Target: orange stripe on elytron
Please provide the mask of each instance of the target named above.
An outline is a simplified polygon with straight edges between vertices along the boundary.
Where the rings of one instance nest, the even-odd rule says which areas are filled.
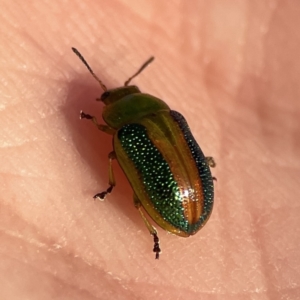
[[[154,145],[155,145],[169,165],[175,180],[178,184],[183,201],[184,213],[186,219],[190,224],[194,224],[198,222],[203,210],[204,196],[202,183],[200,179],[198,170],[196,164],[179,126],[171,116],[169,111],[159,111],[157,119],[155,114],[145,118],[138,123],[142,124],[147,128],[152,128],[148,133],[149,137]]]

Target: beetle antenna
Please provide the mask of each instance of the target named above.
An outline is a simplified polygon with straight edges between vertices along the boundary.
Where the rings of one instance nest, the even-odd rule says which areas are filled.
[[[76,48],[72,47],[72,50],[79,58],[84,64],[87,68],[91,74],[98,82],[103,90],[103,91],[107,91],[107,88],[103,83],[96,75],[86,61],[81,54]]]
[[[128,85],[131,81],[134,78],[142,72],[154,59],[153,55],[152,57],[151,57],[141,66],[139,70],[124,83],[124,86],[128,86]]]

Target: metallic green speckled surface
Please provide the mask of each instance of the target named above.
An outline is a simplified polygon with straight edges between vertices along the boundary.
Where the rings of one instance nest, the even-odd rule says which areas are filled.
[[[141,180],[154,206],[163,218],[174,226],[184,231],[188,231],[188,223],[185,219],[183,213],[182,200],[180,197],[179,189],[176,183],[169,167],[162,155],[147,136],[146,128],[139,124],[129,124],[122,127],[122,128],[118,133],[118,138],[120,139],[122,146],[140,174]]]
[[[186,122],[179,113],[172,111],[170,113],[180,128],[188,145],[195,162],[204,190],[204,205],[203,212],[196,223],[191,224],[186,220],[184,215],[183,200],[182,194],[167,162],[157,148],[148,137],[146,128],[140,124],[128,124],[122,127],[118,133],[118,137],[124,150],[134,165],[140,177],[140,181],[144,188],[152,204],[163,219],[177,228],[192,235],[205,223],[211,212],[213,204],[213,183],[209,167],[206,162],[204,155],[191,134]]]

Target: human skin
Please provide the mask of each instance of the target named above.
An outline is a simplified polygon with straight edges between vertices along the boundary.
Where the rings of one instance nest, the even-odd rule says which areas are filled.
[[[300,229],[299,181],[300,171],[300,110],[299,63],[300,43],[298,34],[300,1],[158,1],[123,0],[105,1],[69,1],[31,1],[20,3],[1,1],[1,19],[0,144],[1,195],[0,200],[0,299],[209,299],[300,299]],[[103,202],[92,200],[93,195],[106,189],[108,185],[108,153],[112,150],[111,137],[99,131],[87,120],[79,120],[79,110],[96,115],[100,123],[103,105],[95,100],[102,92],[100,87],[73,53],[71,47],[79,49],[96,73],[109,88],[118,87],[152,54],[157,59],[133,81],[143,91],[165,100],[171,108],[180,112],[185,116],[195,137],[206,155],[214,156],[218,166],[211,171],[216,178],[214,211],[206,226],[193,237],[182,238],[169,234],[158,228],[163,253],[158,261],[154,259],[152,239],[133,205],[131,189],[118,164],[114,162],[117,187]]]

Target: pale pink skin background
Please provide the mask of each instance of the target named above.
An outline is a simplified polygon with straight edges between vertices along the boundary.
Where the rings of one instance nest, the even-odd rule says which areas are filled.
[[[0,205],[0,299],[209,299],[300,299],[300,99],[299,33],[300,19],[300,1],[238,1],[234,0],[186,1],[144,1],[138,0],[68,1],[1,1],[1,16],[0,147],[1,192]],[[79,110],[96,115],[101,122],[102,105],[93,100],[101,94],[101,89],[70,49],[76,46],[109,88],[120,86],[151,54],[157,58],[134,82],[143,91],[164,99],[174,109],[185,115],[196,138],[205,154],[214,156],[218,164],[212,174],[217,177],[214,212],[207,225],[196,235],[187,239],[174,236],[158,228],[163,252],[159,261],[154,260],[152,239],[132,203],[132,191],[118,164],[114,162],[117,184],[115,191],[103,202],[93,201],[92,196],[107,187],[108,153],[112,150],[111,137],[99,131],[88,120],[79,121]]]

